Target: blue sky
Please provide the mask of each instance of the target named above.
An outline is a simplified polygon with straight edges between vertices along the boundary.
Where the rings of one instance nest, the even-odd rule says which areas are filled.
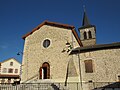
[[[72,25],[76,27],[76,31],[82,25],[83,11],[83,5],[87,6],[86,7],[87,15],[91,24],[96,25],[97,33],[97,44],[110,43],[116,42],[120,42],[120,32],[119,28],[120,24],[120,0],[0,0],[0,62],[9,58],[15,58],[19,61],[21,62],[22,60],[22,55],[18,56],[17,57],[17,52],[19,52],[23,51],[24,41],[22,38],[23,35],[30,31],[45,20],[49,20],[50,21],[55,22]]]

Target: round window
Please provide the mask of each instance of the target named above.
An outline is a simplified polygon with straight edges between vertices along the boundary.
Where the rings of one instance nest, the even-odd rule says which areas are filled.
[[[46,39],[45,41],[44,39],[43,46],[45,48],[47,48],[50,44],[50,40]]]

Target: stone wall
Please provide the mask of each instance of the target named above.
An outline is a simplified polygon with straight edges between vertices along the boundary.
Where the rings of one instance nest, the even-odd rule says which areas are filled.
[[[96,43],[96,28],[94,27],[86,27],[88,28],[79,29],[80,34],[80,38],[82,42],[83,46],[89,46],[97,44]],[[91,37],[93,38],[89,38],[89,33],[88,35],[89,30],[91,33]],[[84,32],[86,32],[86,40],[84,37]]]
[[[33,33],[27,37],[26,36],[24,47],[24,52],[22,64],[22,81],[24,81],[28,79],[36,74],[38,74],[40,68],[44,62],[48,62],[50,65],[50,79],[52,79],[65,78],[66,76],[67,65],[69,60],[69,53],[67,53],[67,48],[66,43],[69,42],[75,47],[77,47],[79,46],[76,40],[71,31],[67,29],[61,28],[45,25],[38,30]],[[50,41],[50,46],[46,48],[43,47],[43,42],[45,39],[49,39]],[[61,52],[64,50],[65,50],[65,52]]]
[[[83,40],[81,41],[84,47],[85,46],[91,46],[96,44],[96,38],[91,38],[93,39],[89,39]]]
[[[80,55],[81,71],[82,77],[82,81],[83,81],[87,82],[92,80],[94,82],[113,82],[118,81],[118,75],[120,75],[120,49],[106,49],[104,50],[100,50],[87,52],[79,54]],[[92,60],[93,62],[93,73],[86,73],[85,70],[85,65],[84,61],[86,60]]]

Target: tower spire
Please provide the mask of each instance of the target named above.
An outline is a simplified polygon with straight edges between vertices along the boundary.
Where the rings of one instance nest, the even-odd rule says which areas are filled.
[[[86,26],[90,25],[86,12],[85,5],[83,5],[84,11],[83,19],[82,26]]]

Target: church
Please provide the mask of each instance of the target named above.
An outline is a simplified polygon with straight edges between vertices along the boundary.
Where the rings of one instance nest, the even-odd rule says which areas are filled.
[[[48,81],[46,80],[53,82],[65,82],[65,86],[67,83],[74,82],[80,82],[80,87],[81,87],[85,90],[89,90],[94,88],[96,87],[101,87],[108,84],[105,83],[112,82],[119,82],[120,80],[120,42],[113,43],[109,44],[96,44],[96,35],[97,29],[96,31],[96,26],[91,24],[90,23],[87,16],[85,10],[84,12],[82,26],[78,29],[80,33],[79,37],[77,33],[74,26],[70,25],[53,22],[47,21],[45,21],[36,27],[30,32],[26,34],[22,37],[24,40],[24,47],[22,65],[22,76],[21,81],[24,83],[36,81]],[[94,83],[94,87],[93,86],[93,81]]]

